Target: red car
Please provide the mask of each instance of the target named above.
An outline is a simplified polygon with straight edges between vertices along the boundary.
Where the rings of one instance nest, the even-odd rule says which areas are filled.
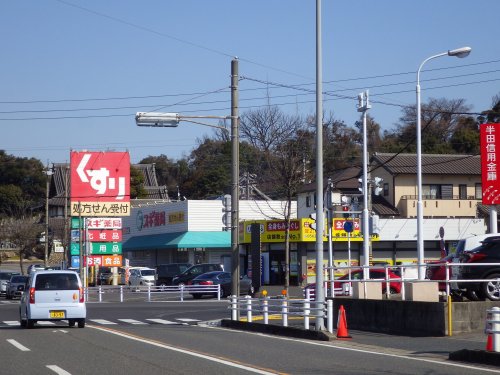
[[[382,293],[386,293],[387,283],[383,281],[388,278],[392,281],[389,282],[389,294],[399,294],[401,291],[401,282],[393,280],[399,280],[402,278],[390,270],[387,270],[387,278],[385,269],[371,269],[368,277],[372,280],[378,280],[382,281]],[[334,281],[334,296],[343,296],[352,295],[352,283],[349,282],[349,274],[345,274]],[[363,269],[355,269],[351,271],[350,280],[363,280]],[[309,291],[310,299],[314,299],[315,293],[315,283],[310,283],[304,289],[304,297],[307,297],[307,291]],[[325,290],[325,294],[329,296],[329,291]],[[324,283],[328,285],[328,289],[330,283]]]
[[[450,254],[437,261],[428,262],[426,265],[426,278],[430,280],[442,281],[446,281],[446,266],[445,264],[453,262],[455,254]],[[439,282],[439,291],[446,291],[446,282]],[[447,267],[449,268],[449,273],[448,278],[452,279],[451,267]]]

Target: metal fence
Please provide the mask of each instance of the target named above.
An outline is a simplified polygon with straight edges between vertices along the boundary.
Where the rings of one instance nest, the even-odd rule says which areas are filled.
[[[85,288],[85,298],[86,302],[114,302],[137,301],[145,301],[149,302],[167,300],[165,299],[184,301],[186,297],[191,296],[196,299],[204,295],[214,295],[220,302],[222,295],[222,290],[220,285],[191,285],[169,286],[127,286],[122,285],[118,286],[101,286]]]
[[[280,319],[283,327],[289,327],[289,317],[298,317],[302,319],[304,329],[310,330],[310,319],[326,319],[327,325],[327,330],[333,334],[333,301],[330,299],[324,302],[319,302],[306,299],[270,298],[271,297],[253,298],[249,296],[241,297],[231,296],[230,299],[231,320],[238,320],[238,316],[246,316],[246,320],[251,323],[254,319],[254,315],[262,316],[262,320],[263,324],[269,324],[269,319]]]

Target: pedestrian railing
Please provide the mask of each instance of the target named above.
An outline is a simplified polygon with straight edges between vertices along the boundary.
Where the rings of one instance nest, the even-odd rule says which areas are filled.
[[[280,319],[282,327],[289,327],[289,318],[296,317],[302,318],[304,330],[310,330],[310,319],[321,320],[326,320],[327,324],[327,330],[333,334],[333,302],[331,299],[324,302],[319,302],[306,299],[271,298],[266,296],[261,298],[252,298],[249,296],[241,297],[231,296],[229,300],[231,313],[231,320],[239,320],[238,316],[245,317],[247,322],[253,322],[257,315],[264,324],[269,324],[269,319]]]
[[[85,288],[86,302],[107,302],[142,301],[148,302],[165,300],[167,297],[171,299],[173,298],[182,301],[188,296],[192,296],[194,298],[198,298],[204,295],[212,295],[216,296],[217,300],[221,300],[222,292],[220,285],[190,285],[168,286],[129,286],[121,285],[119,286],[105,286],[89,287]]]

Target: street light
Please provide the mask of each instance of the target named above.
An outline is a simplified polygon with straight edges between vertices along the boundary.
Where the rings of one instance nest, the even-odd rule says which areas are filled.
[[[138,112],[135,117],[137,126],[160,127],[177,127],[179,123],[180,119],[179,114],[175,113],[150,112]]]
[[[463,58],[469,55],[471,51],[471,47],[463,47],[457,49],[431,56],[424,60],[420,65],[417,72],[416,98],[417,114],[417,122],[416,126],[417,140],[416,138],[417,146],[417,187],[418,191],[417,208],[417,245],[418,267],[418,279],[422,281],[425,277],[424,252],[423,225],[423,215],[422,192],[422,169],[421,132],[421,112],[420,89],[420,72],[424,64],[429,60],[443,56],[453,56]]]

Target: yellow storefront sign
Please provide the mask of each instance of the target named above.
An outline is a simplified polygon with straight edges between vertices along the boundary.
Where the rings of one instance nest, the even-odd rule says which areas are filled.
[[[261,243],[277,243],[285,241],[285,231],[286,225],[285,221],[279,220],[259,220],[255,221],[243,221],[240,225],[240,243],[251,243],[251,224],[260,224]],[[289,239],[292,242],[316,242],[316,231],[311,226],[314,222],[312,219],[306,218],[290,220]],[[334,218],[332,224],[332,241],[337,242],[347,242],[348,240],[358,242],[364,241],[360,230],[359,219],[354,219],[354,230],[349,234],[343,228],[343,224],[347,219]],[[371,241],[378,241],[378,237],[372,236]],[[323,235],[323,241],[328,241],[327,237]],[[326,234],[326,222],[324,234]]]

